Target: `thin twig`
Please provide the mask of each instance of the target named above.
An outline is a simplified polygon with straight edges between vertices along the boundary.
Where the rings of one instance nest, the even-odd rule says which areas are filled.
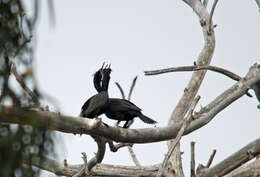
[[[209,70],[217,72],[225,75],[229,77],[234,80],[238,81],[242,78],[241,77],[234,73],[223,68],[215,66],[208,65],[206,66],[200,66],[197,65],[193,66],[189,66],[173,67],[164,69],[149,71],[144,71],[145,75],[154,75],[166,73],[172,72],[187,71],[207,70]]]
[[[85,152],[82,152],[82,160],[83,158],[85,168],[83,169],[85,169],[84,173],[87,174],[89,174],[89,171],[87,167],[86,169],[87,165],[88,167],[87,156]]]
[[[194,177],[196,176],[195,171],[195,142],[191,142],[191,175],[189,176]]]
[[[141,167],[141,165],[136,156],[133,150],[132,146],[128,146],[128,150],[132,158],[132,159],[136,166]],[[137,77],[137,75],[133,80],[130,88],[128,96],[128,100],[130,101],[132,93],[136,83]],[[115,82],[115,83],[119,89],[121,93],[123,99],[125,99],[125,95],[123,90],[121,86],[118,82]],[[134,121],[133,119],[132,122],[129,123],[127,128],[129,128],[131,126]]]
[[[185,129],[191,122],[193,115],[192,117],[195,107],[197,104],[200,98],[200,96],[197,96],[193,101],[191,105],[190,109],[187,115],[184,120],[185,120],[182,125],[176,137],[171,144],[173,144],[172,145],[170,149],[166,155],[162,164],[156,176],[157,177],[161,177],[164,170],[168,161],[174,150],[176,146],[180,140],[183,134]]]
[[[225,75],[237,81],[238,81],[242,78],[241,77],[234,73],[223,68],[218,67],[214,66],[196,66],[194,70],[196,71],[197,70],[209,70],[217,72]]]
[[[141,165],[138,159],[137,158],[137,157],[134,151],[132,146],[130,146],[129,145],[128,150],[130,154],[132,159],[136,166],[141,167]],[[136,84],[137,76],[133,79],[128,95],[128,101],[132,100],[131,99],[131,96],[134,88]],[[128,125],[128,127],[129,129],[131,125],[132,125],[134,121],[133,119]]]
[[[120,91],[122,98],[125,99],[125,95],[123,90],[119,83],[117,82],[115,82],[115,83]]]
[[[131,156],[133,161],[137,167],[142,167],[138,159],[137,158],[136,154],[134,153],[136,152],[134,152],[132,147],[128,146],[128,150]]]
[[[131,87],[130,88],[130,89],[127,100],[131,101],[129,100],[131,100],[131,96],[136,83],[137,77],[137,76],[133,79]]]
[[[207,163],[206,168],[209,168],[213,161],[214,157],[216,153],[216,149],[214,149]]]
[[[154,75],[166,73],[172,72],[187,71],[191,71],[206,70],[210,70],[215,72],[220,73],[234,80],[238,81],[242,78],[240,76],[230,71],[220,67],[208,65],[206,66],[202,66],[196,65],[194,66],[189,66],[173,67],[164,69],[149,71],[144,71],[145,75]],[[247,96],[252,97],[252,95],[251,94],[247,92]]]
[[[210,12],[209,25],[209,31],[207,32],[211,33],[212,29],[212,19],[215,9],[215,8],[217,4],[218,0],[214,0],[214,2],[212,8]]]
[[[95,135],[91,135],[91,136],[96,142],[98,147],[98,151],[97,152],[93,158],[92,157],[88,163],[87,161],[87,157],[85,153],[84,152],[82,153],[83,157],[84,165],[82,165],[78,172],[74,175],[72,176],[74,177],[78,177],[89,176],[92,168],[94,167],[99,163],[101,163],[104,157],[106,148],[106,139],[100,136]]]
[[[84,162],[84,163],[78,172],[71,177],[82,177],[86,175],[84,174],[89,174],[89,172],[87,166],[88,166],[87,161],[87,157],[85,152],[80,153],[82,154],[82,158]]]

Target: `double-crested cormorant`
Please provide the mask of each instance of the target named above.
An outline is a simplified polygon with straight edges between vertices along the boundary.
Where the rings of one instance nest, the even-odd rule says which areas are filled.
[[[94,80],[93,78],[94,85],[98,93],[87,100],[82,107],[81,110],[80,116],[90,118],[94,118],[102,114],[108,103],[108,94],[107,90],[110,77],[109,76],[111,71],[110,66],[107,67],[109,68],[103,68],[104,64],[103,65],[94,75]],[[108,77],[102,79],[102,87],[101,85],[101,81],[102,77],[105,73]]]
[[[130,101],[123,99],[113,98],[109,98],[109,102],[107,106],[106,107],[105,112],[104,112],[107,117],[111,119],[118,120],[117,124],[119,124],[121,120],[122,121],[126,121],[126,122],[123,127],[123,128],[127,128],[128,124],[129,121],[134,119],[135,117],[139,117],[142,121],[149,124],[153,124],[157,123],[157,122],[150,118],[146,116],[141,113],[142,110]]]
[[[126,122],[123,127],[123,128],[127,128],[128,126],[128,122],[136,117],[138,117],[144,122],[149,124],[153,124],[157,123],[157,122],[146,116],[141,113],[141,109],[131,102],[127,100],[123,99],[114,98],[110,98],[108,99],[108,103],[106,106],[104,110],[105,115],[109,118],[114,120],[118,120],[117,124],[119,124],[121,120],[122,121],[126,121]],[[109,82],[110,76],[110,72],[104,72],[102,84],[105,80],[107,82],[103,83],[106,85],[106,89],[108,89]],[[105,68],[104,71],[106,70]]]

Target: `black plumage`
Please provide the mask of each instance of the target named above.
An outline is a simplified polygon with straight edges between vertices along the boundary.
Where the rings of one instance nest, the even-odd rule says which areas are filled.
[[[157,122],[146,116],[141,113],[142,110],[130,101],[123,99],[113,98],[109,98],[109,101],[107,106],[106,107],[104,112],[107,117],[114,120],[118,120],[118,125],[120,122],[121,121],[126,121],[126,122],[123,127],[123,128],[127,128],[128,124],[128,122],[132,120],[136,117],[138,117],[144,122],[149,124],[153,124],[157,123]]]
[[[129,101],[124,99],[114,98],[110,98],[108,99],[108,103],[103,111],[108,118],[119,121],[117,122],[119,125],[120,121],[126,121],[126,122],[123,127],[123,128],[127,128],[128,126],[128,122],[132,120],[136,117],[138,117],[144,122],[149,124],[153,124],[157,123],[157,122],[146,116],[141,113],[142,110],[133,103]],[[109,82],[110,76],[110,72],[104,72],[102,84],[105,80],[106,89],[108,89]],[[104,71],[106,70],[105,68]]]
[[[108,94],[107,89],[110,77],[106,77],[102,82],[102,87],[101,84],[101,80],[104,73],[103,65],[94,75],[94,77],[93,82],[95,87],[98,92],[98,93],[87,100],[82,107],[81,110],[80,116],[89,118],[93,118],[97,117],[103,113],[104,113],[104,109],[105,109],[108,103]],[[105,68],[106,75],[110,76],[109,75],[112,69],[106,68]]]

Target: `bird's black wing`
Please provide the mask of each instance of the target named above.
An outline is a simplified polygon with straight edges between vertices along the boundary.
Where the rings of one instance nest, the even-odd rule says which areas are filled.
[[[107,92],[101,92],[93,96],[86,102],[85,103],[82,107],[82,110],[80,110],[86,114],[89,114],[98,109],[103,109],[101,108],[105,107],[108,102],[108,96]]]
[[[89,112],[91,112],[98,108],[104,108],[102,107],[106,106],[108,100],[108,96],[107,92],[100,92],[100,93],[93,96],[93,99],[90,100],[89,105],[86,111]]]
[[[138,111],[138,112],[142,110],[141,109],[131,102],[127,100],[123,99],[114,98],[110,98],[109,101],[108,108],[109,106],[110,111],[117,112],[122,112],[131,110]]]

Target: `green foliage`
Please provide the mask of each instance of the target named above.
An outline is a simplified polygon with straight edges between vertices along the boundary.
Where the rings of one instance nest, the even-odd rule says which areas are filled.
[[[34,79],[34,74],[32,65],[33,57],[33,45],[31,41],[31,37],[33,33],[35,20],[26,17],[24,8],[21,0],[0,0],[0,104],[26,108],[31,108],[38,109],[42,98],[37,88],[37,84]],[[55,137],[53,133],[49,131],[29,126],[25,126],[6,124],[0,123],[0,177],[28,177],[39,176],[39,169],[29,165],[33,156],[42,156],[40,155],[54,156],[54,142]]]

